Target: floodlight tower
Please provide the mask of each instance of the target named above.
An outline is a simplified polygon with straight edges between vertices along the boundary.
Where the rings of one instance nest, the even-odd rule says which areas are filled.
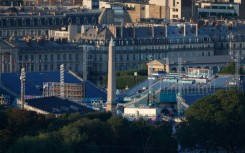
[[[149,106],[153,106],[155,102],[155,97],[154,92],[152,88],[153,83],[152,80],[153,79],[152,75],[153,77],[152,72],[153,74],[152,66],[151,62],[153,61],[153,57],[150,55],[148,58],[150,62],[150,75],[149,73],[150,77],[147,78],[150,79],[149,82],[148,97],[148,104]]]
[[[20,82],[21,80],[21,109],[23,110],[24,109],[25,97],[25,83],[26,75],[25,68],[22,68],[21,71]]]
[[[0,54],[0,65],[1,63],[0,68],[0,85],[2,83],[1,79],[2,73],[2,54]]]
[[[63,98],[64,98],[64,64],[61,64],[60,67],[60,97]]]
[[[240,90],[240,73],[239,75],[240,67],[240,57],[238,52],[236,55],[236,67],[235,71],[236,83],[238,91]]]
[[[178,58],[178,83],[177,81],[178,85],[177,83],[178,87],[178,91],[177,95],[180,96],[181,96],[182,92],[182,85],[181,81],[182,71],[181,72],[182,64],[182,58]],[[177,104],[178,112],[179,117],[180,116],[182,109],[182,105],[179,99]]]
[[[181,95],[182,91],[182,85],[181,81],[182,71],[181,72],[182,66],[182,58],[178,58],[178,95]]]
[[[233,36],[232,31],[229,35],[229,49],[230,55],[232,55],[232,51],[231,53],[232,49],[232,40]]]
[[[88,72],[88,53],[87,55],[88,51],[88,48],[86,47],[83,51],[83,79],[86,80],[87,80],[87,75],[88,77],[87,73],[88,74],[87,70]]]

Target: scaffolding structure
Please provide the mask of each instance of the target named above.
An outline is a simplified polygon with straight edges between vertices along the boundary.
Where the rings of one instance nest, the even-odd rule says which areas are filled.
[[[22,68],[21,71],[20,82],[21,80],[21,109],[23,110],[24,109],[25,97],[25,85],[26,75],[25,68]]]
[[[60,97],[63,98],[64,98],[64,64],[61,64],[60,67],[60,87],[59,85],[60,89],[59,92],[60,90]]]
[[[63,97],[64,99],[68,99],[72,101],[77,102],[82,101],[83,98],[85,98],[85,85],[82,83],[76,84],[78,83],[64,83],[62,88],[64,88],[64,93]],[[61,97],[61,91],[60,93],[61,85],[63,85],[59,82],[44,82],[43,85],[43,96],[46,97],[54,96]]]

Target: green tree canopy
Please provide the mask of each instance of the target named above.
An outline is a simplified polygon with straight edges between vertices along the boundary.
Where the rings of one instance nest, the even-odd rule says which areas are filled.
[[[186,148],[194,148],[198,146],[206,150],[207,151],[212,150],[216,151],[218,147],[229,152],[233,152],[239,150],[241,151],[245,145],[243,141],[245,137],[245,98],[243,93],[239,92],[235,89],[232,89],[227,91],[218,91],[214,94],[203,98],[199,100],[190,106],[185,113],[185,118],[184,122],[179,125],[177,132],[178,139],[181,145]]]

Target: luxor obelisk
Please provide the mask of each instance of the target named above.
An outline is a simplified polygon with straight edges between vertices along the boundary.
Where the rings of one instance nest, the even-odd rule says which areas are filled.
[[[108,78],[107,95],[107,111],[111,111],[114,114],[116,114],[116,83],[115,66],[115,54],[114,47],[115,45],[113,39],[112,37],[109,43],[108,54]]]

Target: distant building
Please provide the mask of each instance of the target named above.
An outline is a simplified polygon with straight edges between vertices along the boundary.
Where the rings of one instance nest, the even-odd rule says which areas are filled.
[[[127,23],[135,23],[140,22],[145,19],[165,19],[169,20],[174,19],[180,19],[181,17],[181,2],[182,1],[178,0],[176,1],[170,1],[167,3],[169,1],[165,1],[166,3],[164,3],[160,1],[150,1],[149,3],[145,3],[139,2],[138,3],[132,2],[127,2],[123,3],[119,2],[106,2],[100,1],[100,9],[104,9],[100,16],[99,23],[104,24],[118,24],[126,22]]]
[[[54,42],[55,41],[46,40],[42,38],[37,38],[33,40],[27,37],[22,40],[1,41],[0,44],[3,49],[1,51],[1,59],[2,67],[1,72],[19,72],[21,68],[25,68],[27,72],[46,72],[59,71],[61,64],[65,64],[65,68],[77,72],[82,72],[82,61],[80,60],[82,57],[82,50],[77,45],[73,44],[68,44],[65,42],[60,41]]]
[[[214,74],[221,70],[221,68],[225,66],[228,63],[235,62],[235,57],[231,55],[217,55],[215,56],[204,56],[192,57],[194,56],[186,57],[181,57],[182,61],[182,65],[181,70],[184,74],[185,73],[191,77],[194,77],[194,73],[196,73],[196,77],[202,77],[200,76],[211,78],[214,70]],[[167,73],[173,72],[177,72],[178,70],[178,57],[174,58],[174,57],[170,58],[166,58],[159,60],[155,60],[148,63],[148,74],[153,73],[158,73],[164,71]],[[242,60],[241,62],[242,66],[244,64]],[[206,72],[201,72],[202,70]],[[199,73],[203,73],[201,74],[199,76]],[[239,58],[243,58],[243,55],[242,57]]]
[[[243,12],[243,11],[245,7],[245,1],[243,0],[217,0],[213,1],[196,1],[195,3],[194,10],[198,11],[196,13],[196,18],[197,16],[202,17],[214,17],[231,18],[240,18],[240,19],[245,17],[245,15]]]
[[[123,117],[131,121],[141,119],[148,120],[150,119],[154,121],[159,119],[161,115],[161,109],[159,108],[154,108],[140,107],[136,107],[132,108],[128,107],[126,107],[125,106],[124,111]]]
[[[152,59],[157,60],[161,60],[168,57],[175,64],[170,63],[171,67],[169,71],[177,65],[176,59],[180,57],[184,58],[183,62],[187,67],[192,66],[197,66],[213,68],[215,64],[218,69],[228,61],[232,59],[228,56],[221,60],[219,55],[234,55],[239,54],[242,58],[245,54],[244,50],[245,42],[244,32],[245,24],[229,21],[219,21],[211,22],[204,20],[198,24],[188,23],[158,24],[127,24],[104,26],[99,26],[87,25],[76,28],[76,25],[69,26],[68,30],[64,27],[64,31],[60,30],[50,30],[50,38],[48,39],[41,36],[32,38],[31,36],[22,38],[15,37],[11,37],[7,40],[0,41],[2,57],[0,61],[4,61],[2,71],[5,72],[17,72],[24,66],[28,72],[54,71],[59,70],[59,66],[62,62],[68,68],[76,72],[82,73],[87,70],[89,76],[100,76],[106,74],[108,68],[107,64],[108,60],[108,45],[112,36],[114,39],[116,53],[115,66],[116,71],[135,69],[141,68]],[[82,31],[77,33],[75,29]],[[203,62],[201,64],[197,62]],[[67,41],[73,42],[68,43]],[[217,64],[217,62],[222,62]]]
[[[83,49],[88,51],[89,57],[88,62],[91,63],[88,69],[93,72],[96,72],[96,74],[105,74],[107,71],[107,56],[108,44],[111,37],[115,37],[116,48],[116,71],[134,69],[140,68],[146,64],[149,60],[151,56],[154,59],[161,59],[166,57],[170,57],[170,58],[178,56],[182,57],[193,56],[214,56],[214,43],[210,40],[209,36],[201,33],[200,34],[196,33],[197,27],[195,24],[187,25],[181,24],[168,26],[166,25],[160,25],[156,26],[150,25],[137,25],[111,26],[107,28],[94,27],[85,29],[81,34],[80,38],[76,38],[77,41]]]
[[[55,41],[58,40],[70,42],[72,42],[75,38],[78,32],[78,26],[76,25],[68,25],[67,29],[66,27],[61,27],[61,29],[59,30],[49,30],[49,35],[48,33],[49,38],[51,38],[55,40]]]
[[[10,0],[12,1],[6,0],[0,0],[0,4],[4,6],[20,6],[18,5],[23,4],[23,0]]]
[[[99,2],[101,1],[97,0],[83,0],[83,7],[89,9],[99,9]]]
[[[239,3],[222,3],[204,2],[199,2],[198,5],[197,14],[202,17],[232,17],[236,17],[240,16]]]
[[[73,12],[65,11],[59,14],[52,10],[48,10],[37,12],[33,10],[34,11],[25,12],[19,11],[15,8],[12,8],[5,11],[4,15],[0,16],[0,37],[6,38],[12,36],[18,36],[20,37],[29,36],[33,37],[42,35],[44,36],[48,36],[48,33],[49,29],[57,29],[62,27],[66,27],[71,24],[74,25],[78,25],[78,26],[91,24],[94,25],[98,24],[98,18],[100,14],[100,10],[96,11]]]
[[[182,0],[150,0],[149,3],[150,4],[155,4],[157,6],[161,6],[163,7],[163,11],[165,11],[166,16],[164,17],[171,20],[172,19],[181,19],[182,17]]]
[[[35,6],[36,4],[36,0],[23,0],[23,4],[20,5],[22,6]]]

